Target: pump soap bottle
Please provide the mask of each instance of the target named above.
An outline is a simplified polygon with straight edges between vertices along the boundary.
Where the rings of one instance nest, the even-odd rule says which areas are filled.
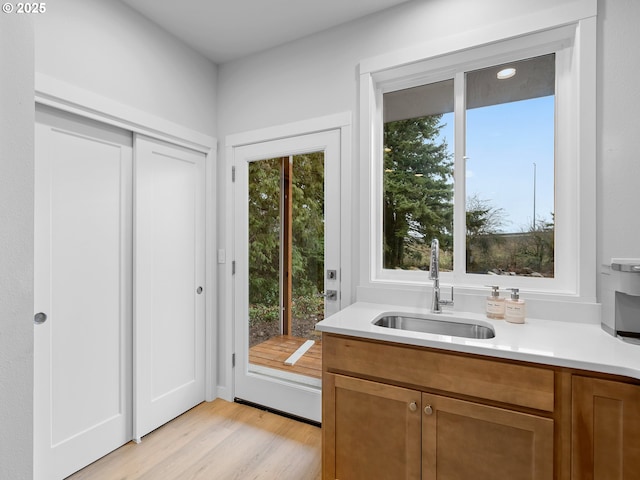
[[[510,299],[505,299],[505,318],[508,322],[521,324],[525,322],[526,308],[525,301],[519,298],[519,288],[511,288],[512,293]]]
[[[486,302],[486,317],[493,319],[505,319],[505,299],[499,296],[499,286],[491,286],[492,290],[491,295],[487,297]]]

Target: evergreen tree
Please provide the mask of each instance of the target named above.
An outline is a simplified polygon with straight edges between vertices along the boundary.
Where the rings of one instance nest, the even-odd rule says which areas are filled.
[[[292,256],[293,284],[294,296],[305,295],[314,295],[324,290],[324,152],[315,152],[307,154],[295,155],[293,161],[293,206],[292,221],[293,249]]]
[[[280,266],[282,217],[281,219],[282,174],[280,157],[252,162],[249,166],[249,300],[251,304],[278,305],[280,296]],[[314,295],[323,289],[324,259],[324,152],[317,152],[293,156],[292,249],[292,276],[294,295]]]
[[[384,168],[383,193],[384,211],[384,269],[405,268],[405,247],[410,243],[429,243],[432,238],[438,238],[442,247],[446,249],[452,247],[453,195],[453,162],[445,141],[438,142],[437,138],[443,125],[441,122],[442,114],[385,123],[384,133]]]
[[[280,247],[281,225],[280,205],[281,197],[281,163],[279,158],[253,162],[249,164],[249,289],[249,302],[252,304],[279,305]]]

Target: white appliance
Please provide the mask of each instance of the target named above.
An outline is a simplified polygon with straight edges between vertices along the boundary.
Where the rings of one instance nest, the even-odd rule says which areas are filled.
[[[640,258],[630,259],[613,258],[610,266],[604,266],[602,272],[603,291],[602,306],[602,327],[606,332],[630,342],[640,344]]]

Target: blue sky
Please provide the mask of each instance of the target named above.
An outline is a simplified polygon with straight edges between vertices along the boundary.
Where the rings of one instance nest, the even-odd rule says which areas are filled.
[[[531,226],[534,207],[533,201],[534,163],[536,172],[536,193],[535,210],[537,219],[551,220],[554,202],[554,96],[533,99],[467,110],[467,165],[466,178],[467,197],[475,194],[490,205],[504,210],[504,223],[502,230],[506,232],[520,232]],[[441,131],[441,136],[447,139],[450,150],[453,151],[453,113],[443,115],[443,122],[447,124]]]

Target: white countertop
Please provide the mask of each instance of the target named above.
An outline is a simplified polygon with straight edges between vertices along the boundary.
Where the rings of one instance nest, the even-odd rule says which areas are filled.
[[[479,314],[446,311],[438,316],[443,320],[456,318],[470,320],[480,324],[493,326],[495,337],[491,339],[474,339],[393,329],[373,325],[372,321],[387,313],[406,313],[429,314],[428,309],[406,308],[390,305],[358,302],[318,323],[316,329],[323,332],[441,349],[578,369],[621,375],[640,379],[640,345],[630,344],[603,331],[600,325],[571,322],[562,322],[527,318],[526,324],[514,324],[501,320],[493,320]]]

